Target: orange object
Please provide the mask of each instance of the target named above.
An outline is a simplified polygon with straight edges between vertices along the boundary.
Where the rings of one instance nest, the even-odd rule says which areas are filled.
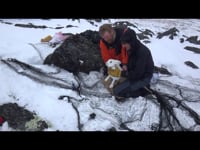
[[[49,35],[44,38],[40,40],[42,41],[40,42],[49,42],[52,38],[53,37]]]
[[[116,59],[121,61],[123,65],[124,64],[127,64],[128,62],[128,57],[126,49],[124,48],[121,49],[121,54],[117,55],[116,56],[115,50],[114,48],[108,49],[107,47],[102,40],[100,40],[100,44],[101,54],[103,61],[106,62],[110,59]]]

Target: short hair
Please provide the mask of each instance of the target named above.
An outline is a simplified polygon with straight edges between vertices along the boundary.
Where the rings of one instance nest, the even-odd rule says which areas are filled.
[[[106,32],[110,32],[114,29],[113,28],[111,24],[104,24],[100,26],[99,31],[100,36],[101,36]]]

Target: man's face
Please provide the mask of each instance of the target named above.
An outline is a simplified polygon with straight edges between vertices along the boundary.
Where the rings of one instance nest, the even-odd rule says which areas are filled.
[[[109,31],[111,32],[106,31],[102,36],[102,37],[106,42],[111,43],[114,41],[114,31]]]
[[[122,46],[124,49],[125,47],[127,51],[131,49],[131,47],[129,43],[123,43]]]

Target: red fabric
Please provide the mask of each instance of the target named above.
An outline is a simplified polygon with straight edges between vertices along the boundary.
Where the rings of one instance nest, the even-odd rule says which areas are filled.
[[[104,62],[105,63],[110,59],[116,59],[121,61],[123,65],[124,64],[127,64],[128,62],[128,56],[125,48],[122,48],[121,53],[120,55],[116,55],[115,50],[114,48],[110,49],[107,48],[105,44],[104,44],[102,40],[100,40],[100,43],[101,55]]]
[[[0,125],[3,124],[4,120],[3,117],[0,116]]]

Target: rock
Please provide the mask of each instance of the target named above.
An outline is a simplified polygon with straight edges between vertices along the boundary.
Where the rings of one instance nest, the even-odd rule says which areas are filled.
[[[150,38],[142,33],[138,33],[140,34],[137,34],[138,38],[141,40],[145,39],[149,39]]]
[[[12,23],[8,22],[4,22],[5,24],[12,25]]]
[[[96,31],[87,30],[84,32],[80,33],[80,35],[88,39],[89,41],[90,39],[93,43],[94,44],[99,44],[100,38],[99,33]]]
[[[29,24],[15,24],[15,26],[27,28],[43,28],[43,29],[48,27],[44,25],[35,25],[31,23],[27,23]]]
[[[66,28],[76,27],[78,26],[71,25],[67,25]]]
[[[146,44],[151,43],[151,41],[147,40],[142,41]]]
[[[96,22],[101,22],[103,20],[101,19],[88,19],[90,22],[92,20]]]
[[[55,29],[61,29],[65,27],[63,27],[55,27]]]
[[[40,120],[42,119],[37,116],[34,116],[34,119],[29,120],[31,121],[26,122],[25,127],[26,127],[26,131],[41,131],[45,129],[46,128],[48,128],[48,124],[44,121]]]
[[[166,69],[161,67],[159,67],[155,66],[154,68],[154,72],[158,72],[162,74],[171,75],[173,74],[171,73]]]
[[[8,103],[0,106],[0,115],[3,116],[8,123],[9,127],[10,127],[17,130],[23,130],[23,131],[27,130],[26,125],[26,123],[34,119],[35,115],[33,112],[31,112],[24,108],[19,106],[15,103]],[[43,130],[43,129],[48,127],[46,123],[44,121],[40,120],[38,120],[37,125],[38,128],[36,129],[35,127],[35,130]]]
[[[91,113],[89,117],[89,120],[94,119],[95,119],[96,115],[95,113]]]
[[[89,23],[93,25],[95,25],[94,22],[95,21],[88,20]]]
[[[177,32],[179,32],[179,30],[174,27],[174,28],[169,29],[169,30],[162,33],[159,32],[157,38],[161,39],[161,38],[165,36],[169,36],[169,38],[173,40],[174,36],[177,36]]]
[[[184,42],[184,38],[180,38],[180,43],[183,43]]]
[[[32,114],[31,112],[27,110],[22,107],[19,106],[15,103],[7,103],[9,104],[4,104],[0,106],[0,112],[1,116],[3,116],[6,120],[7,121],[9,126],[15,129],[25,130],[25,124],[28,120],[29,121],[34,118],[33,112]]]
[[[112,127],[106,130],[112,132],[117,131],[115,127]]]
[[[200,48],[193,47],[189,46],[185,46],[187,47],[184,47],[184,49],[191,51],[195,53],[196,53],[200,54]]]
[[[199,67],[194,64],[194,63],[190,61],[183,62],[185,63],[185,64],[193,68],[194,69],[198,69]]]
[[[101,57],[100,48],[98,44],[99,42],[100,37],[97,31],[90,31],[88,30],[83,33],[70,36],[69,38],[64,41],[60,47],[59,47],[51,54],[45,59],[44,64],[53,64],[68,71],[75,73],[82,72],[88,73],[91,71],[99,71],[100,69],[103,65],[103,61]]]
[[[137,26],[127,21],[118,21],[112,24],[114,25],[112,26],[116,27],[123,28],[131,26],[135,28],[137,28]]]
[[[200,40],[196,40],[198,39],[198,36],[192,36],[186,39],[186,41],[189,41],[191,43],[195,44],[200,45]]]
[[[5,22],[2,20],[0,20],[0,22],[5,24],[12,25],[13,23],[5,21]]]
[[[146,30],[138,34],[137,35],[140,40],[146,39],[150,39],[149,38],[148,36],[152,37],[154,34],[151,30],[145,29]]]

